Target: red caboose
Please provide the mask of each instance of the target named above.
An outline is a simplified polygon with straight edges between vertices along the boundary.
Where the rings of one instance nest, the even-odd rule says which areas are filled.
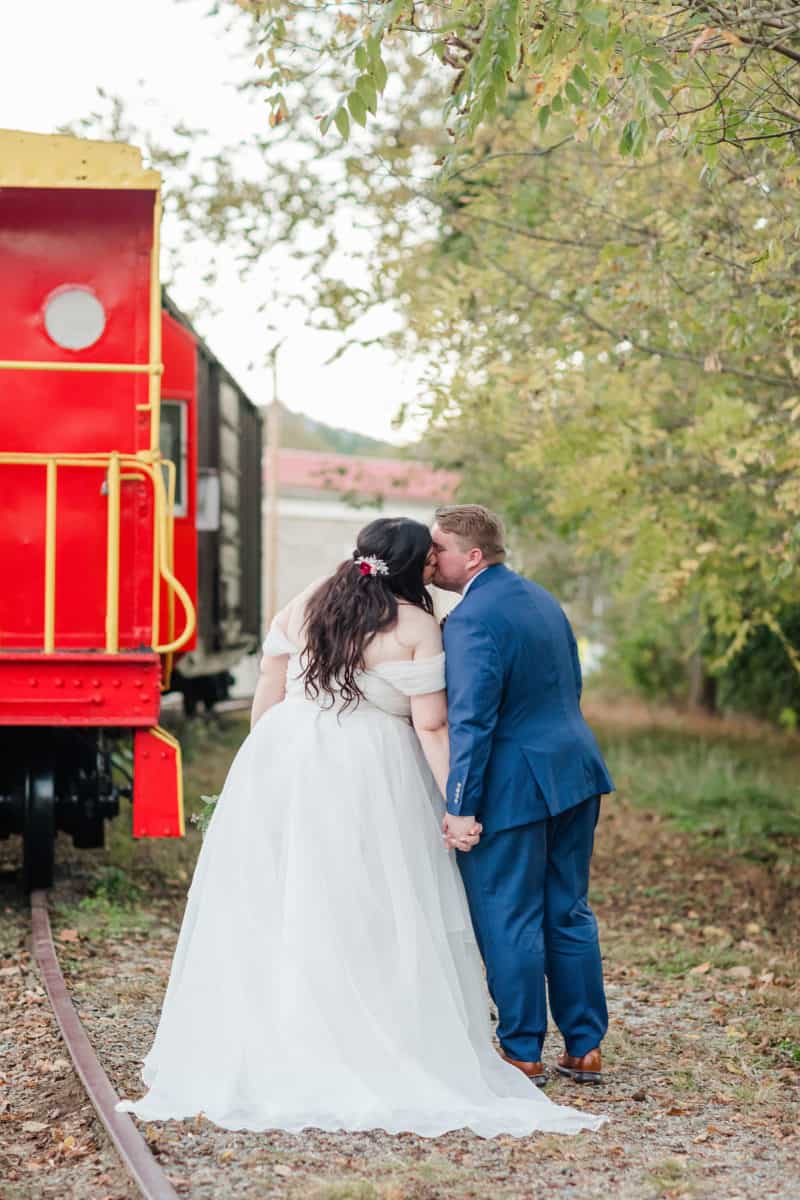
[[[174,653],[194,645],[196,573],[194,409],[190,385],[172,401],[171,422],[182,450],[175,463],[161,456],[162,311],[159,272],[160,177],[142,166],[138,151],[126,145],[0,131],[0,567],[0,835],[23,833],[27,887],[51,884],[55,829],[69,831],[78,846],[102,845],[104,819],[116,812],[118,801],[112,775],[112,751],[133,732],[133,821],[136,836],[174,836],[183,833],[180,755],[177,741],[158,727],[160,699]],[[174,371],[193,379],[195,342],[187,338],[184,364],[176,345]],[[182,514],[177,571],[174,514],[176,487]]]

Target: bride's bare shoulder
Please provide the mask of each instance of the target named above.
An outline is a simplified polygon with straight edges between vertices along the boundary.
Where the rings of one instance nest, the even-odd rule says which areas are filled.
[[[311,598],[323,584],[327,582],[329,576],[317,578],[317,579],[294,597],[277,613],[275,620],[277,625],[287,634],[298,633],[305,622],[305,615],[307,606]]]
[[[441,634],[439,624],[435,617],[416,605],[401,604],[398,608],[397,636],[400,641],[411,649],[415,654],[421,650],[425,652],[434,652],[441,649]]]

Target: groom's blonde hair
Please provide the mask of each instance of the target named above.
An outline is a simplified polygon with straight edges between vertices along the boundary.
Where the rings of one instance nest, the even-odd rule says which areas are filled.
[[[501,562],[506,556],[504,527],[500,517],[482,505],[472,504],[442,506],[437,509],[434,520],[441,530],[456,535],[464,552],[474,548],[479,548],[488,562]]]

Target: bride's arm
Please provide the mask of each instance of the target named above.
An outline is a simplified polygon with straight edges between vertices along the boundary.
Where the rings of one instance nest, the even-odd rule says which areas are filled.
[[[254,694],[250,724],[251,730],[263,714],[270,708],[284,699],[286,691],[286,680],[290,655],[264,655],[261,662],[259,677]],[[274,619],[275,624],[282,634],[292,640],[292,633],[298,638],[302,628],[305,606],[307,601],[326,579],[323,577],[316,580],[280,610]]]
[[[449,749],[446,695],[443,691],[411,697],[412,722],[426,758],[441,793],[445,797],[449,766]]]
[[[269,708],[283,700],[285,695],[289,655],[266,655],[262,657],[259,676],[254,695],[250,724],[251,730],[260,718]]]
[[[438,787],[445,797],[449,766],[449,748],[446,692],[442,690],[411,696],[411,715],[413,725]],[[418,662],[440,656],[442,651],[442,639],[438,622],[428,614],[416,609],[406,609],[403,636],[411,644],[413,661]]]

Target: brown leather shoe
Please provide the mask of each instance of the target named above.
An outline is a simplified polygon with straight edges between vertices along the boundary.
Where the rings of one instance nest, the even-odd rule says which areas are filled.
[[[559,1073],[581,1083],[601,1083],[603,1079],[602,1073],[601,1052],[599,1048],[595,1048],[581,1057],[571,1056],[565,1052],[558,1056],[556,1069]]]
[[[542,1087],[547,1083],[548,1077],[543,1065],[540,1061],[535,1062],[529,1061],[516,1060],[510,1057],[500,1048],[499,1053],[501,1058],[506,1062],[520,1070],[535,1086]]]

